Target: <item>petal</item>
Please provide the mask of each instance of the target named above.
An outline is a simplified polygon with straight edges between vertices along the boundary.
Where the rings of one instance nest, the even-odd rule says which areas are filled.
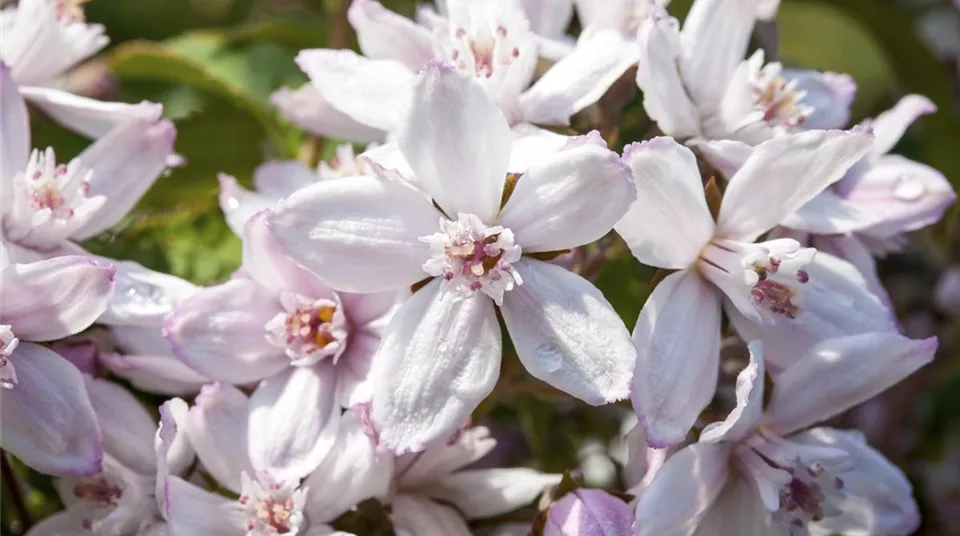
[[[236,502],[205,490],[175,476],[166,478],[164,495],[168,500],[166,510],[166,534],[173,536],[184,536],[198,534],[209,536],[236,536],[244,531],[246,515]]]
[[[235,493],[241,493],[241,473],[255,474],[250,462],[247,439],[250,408],[249,400],[241,391],[229,385],[216,383],[205,385],[183,422],[183,428],[203,465],[218,482]]]
[[[624,150],[623,160],[631,167],[638,192],[637,200],[615,229],[627,243],[635,257],[642,263],[669,269],[683,269],[695,261],[700,251],[713,235],[714,225],[706,201],[694,153],[669,138],[661,137],[647,141],[628,145]]]
[[[840,501],[833,503],[843,513],[828,518],[813,527],[815,534],[831,534],[840,533],[853,536],[866,536],[880,534],[914,534],[920,523],[920,516],[910,483],[905,474],[880,453],[867,445],[862,434],[857,431],[843,431],[830,428],[816,428],[791,437],[791,441],[809,445],[844,449],[848,453],[855,469],[845,473],[841,476],[845,493]]]
[[[446,476],[434,483],[422,489],[423,493],[438,500],[451,503],[468,519],[488,518],[507,513],[529,504],[541,494],[547,486],[554,485],[560,482],[561,475],[552,475],[526,468],[502,469],[498,468],[460,471]]]
[[[689,97],[679,70],[678,58],[681,54],[677,22],[664,11],[654,7],[647,18],[641,23],[638,35],[638,40],[640,53],[636,81],[643,94],[643,106],[650,118],[654,120],[662,131],[677,138],[687,138],[697,135],[700,131],[701,118],[696,106]]]
[[[696,0],[685,19],[681,36],[684,47],[684,55],[680,57],[680,70],[688,93],[701,110],[713,111],[719,103],[736,68],[744,58],[753,28],[759,0]]]
[[[396,310],[409,296],[409,291],[405,289],[399,292],[389,292],[365,294],[338,293],[351,325],[355,327],[362,328],[374,333],[378,333]]]
[[[42,341],[62,338],[81,331],[93,323],[106,308],[114,292],[115,268],[111,265],[98,262],[90,258],[70,255],[26,264],[12,264],[0,272],[0,302],[4,303],[0,315],[0,324],[8,324],[20,339]]]
[[[392,476],[392,456],[388,453],[378,449],[366,432],[356,411],[348,410],[342,418],[336,440],[328,455],[317,469],[304,481],[303,486],[309,490],[305,509],[312,522],[330,522],[357,504],[369,498],[383,499],[388,493]]]
[[[355,330],[350,333],[347,347],[339,358],[336,369],[337,373],[337,395],[338,403],[344,407],[351,407],[361,404],[370,402],[372,395],[372,381],[370,374],[373,359],[380,342],[380,336],[365,330]]]
[[[103,438],[103,450],[124,466],[138,473],[148,475],[156,472],[156,461],[154,447],[154,436],[157,426],[154,419],[134,396],[120,386],[102,379],[87,377],[86,387],[90,402],[96,414]]]
[[[912,340],[895,333],[868,333],[824,341],[811,348],[803,358],[788,367],[778,376],[765,413],[765,422],[781,434],[785,435],[833,417],[877,395],[896,384],[932,360],[938,346],[936,336],[923,340]]]
[[[29,532],[29,536],[94,536],[95,533],[87,530],[82,527],[82,521],[78,518],[74,512],[67,511],[63,511],[44,518],[39,522],[31,527]]]
[[[198,287],[178,277],[148,269],[137,263],[130,261],[118,261],[102,259],[113,263],[117,271],[115,281],[116,290],[108,308],[98,320],[99,323],[115,326],[139,326],[156,328],[173,309],[175,304],[196,292]]]
[[[904,97],[891,109],[877,116],[871,123],[876,137],[872,152],[876,155],[884,155],[894,148],[909,126],[921,116],[936,112],[936,105],[923,95],[912,94]]]
[[[462,516],[453,508],[436,502],[423,496],[411,494],[399,494],[392,503],[391,519],[399,536],[470,536],[471,532]]]
[[[413,489],[434,482],[443,477],[476,462],[494,450],[497,441],[486,426],[475,426],[455,431],[449,440],[441,438],[431,443],[423,453],[411,453],[396,457],[394,461],[394,470],[397,475],[397,485],[405,489]]]
[[[285,161],[274,160],[265,162],[257,167],[254,173],[253,183],[257,191],[261,194],[277,200],[284,198],[296,191],[307,186],[311,185],[319,180],[319,176],[316,171],[295,160]]]
[[[700,138],[689,141],[688,145],[697,149],[706,161],[720,173],[724,179],[729,180],[744,164],[753,152],[753,147],[741,141],[731,140],[705,140]]]
[[[176,398],[165,402],[159,407],[160,421],[154,440],[157,463],[157,473],[156,481],[158,488],[157,498],[162,514],[165,507],[163,503],[169,499],[161,490],[168,475],[177,475],[186,470],[195,460],[195,452],[184,429],[189,412],[189,408],[183,400]]]
[[[518,181],[499,218],[500,223],[514,232],[524,252],[560,251],[595,241],[607,234],[623,216],[636,198],[636,190],[628,168],[620,160],[616,153],[595,145],[588,144],[549,155],[526,170]]]
[[[542,536],[617,536],[633,534],[634,515],[629,505],[622,499],[609,494],[602,490],[581,488],[567,494],[550,506]]]
[[[720,300],[716,291],[695,271],[682,271],[670,275],[658,284],[644,306],[638,319],[633,335],[637,350],[637,362],[632,393],[632,402],[646,431],[648,444],[656,449],[679,443],[694,424],[699,414],[713,398],[718,375],[720,342]],[[699,327],[694,332],[686,328],[692,325]],[[677,397],[676,393],[685,393],[684,397]]]
[[[813,236],[811,245],[821,251],[842,259],[853,265],[863,277],[869,291],[878,297],[888,309],[893,323],[897,322],[896,313],[891,299],[879,276],[875,260],[872,254],[862,240],[853,235]]]
[[[76,160],[80,168],[91,170],[93,174],[90,181],[88,196],[105,196],[108,201],[90,221],[72,235],[74,239],[85,240],[111,227],[130,211],[166,168],[173,149],[176,130],[172,122],[154,117],[132,119],[117,126],[80,154]]]
[[[751,342],[748,346],[750,354],[750,363],[738,375],[736,385],[736,406],[723,422],[713,422],[705,428],[700,436],[700,441],[713,443],[724,441],[732,443],[740,442],[753,433],[764,412],[764,365],[762,349],[762,344],[758,342]]]
[[[492,300],[478,292],[465,297],[455,292],[440,292],[440,280],[435,280],[416,293],[401,307],[386,329],[371,372],[374,390],[372,409],[373,421],[379,426],[381,443],[398,453],[421,450],[430,441],[443,436],[460,427],[475,408],[492,390],[499,376],[501,352],[501,338]]]
[[[796,81],[795,91],[804,92],[802,104],[813,108],[813,112],[803,120],[802,128],[810,130],[823,130],[844,128],[850,120],[850,109],[856,94],[857,85],[851,75],[817,71],[785,69],[782,74],[787,81]]]
[[[956,193],[944,175],[930,166],[896,155],[886,155],[872,161],[867,169],[844,180],[839,189],[845,200],[870,216],[872,225],[862,232],[870,236],[882,239],[890,238],[900,233],[917,230],[940,220],[946,210],[956,199]]]
[[[277,200],[257,192],[251,191],[239,185],[234,177],[226,174],[219,174],[218,178],[220,186],[220,190],[218,198],[221,209],[224,214],[227,223],[237,236],[243,237],[243,230],[247,222],[256,214],[272,207]]]
[[[751,241],[774,226],[787,215],[791,214],[840,178],[855,163],[869,151],[873,139],[868,131],[855,129],[851,131],[811,131],[777,137],[758,146],[742,167],[730,180],[722,201],[717,224],[718,233],[727,238]],[[783,180],[769,180],[778,176]]]
[[[113,374],[128,381],[136,388],[147,392],[173,396],[186,396],[196,394],[204,383],[208,383],[209,379],[201,375],[171,355],[134,355],[100,354],[100,361]],[[147,328],[131,328],[130,329],[144,330]],[[165,339],[159,338],[166,344]]]
[[[515,173],[523,173],[532,166],[567,147],[571,142],[571,137],[560,134],[525,123],[512,127],[513,140],[509,171]]]
[[[819,250],[805,269],[810,279],[802,288],[803,296],[798,315],[793,319],[783,317],[774,319],[772,323],[760,323],[746,318],[729,301],[725,309],[738,334],[745,340],[758,340],[763,342],[768,369],[781,370],[800,359],[811,347],[821,341],[863,333],[880,332],[897,332],[897,327],[891,313],[879,298],[870,292],[866,281],[853,265]]]
[[[331,363],[321,363],[311,367],[289,367],[283,372],[263,381],[251,397],[248,437],[251,462],[256,471],[264,471],[280,482],[302,478],[311,473],[327,455],[336,440],[340,416],[340,408],[336,401],[336,374]]]
[[[669,458],[640,497],[636,506],[636,536],[651,536],[689,534],[719,495],[728,479],[730,452],[728,445],[719,444],[697,443],[680,450]]]
[[[412,95],[414,80],[413,73],[400,63],[389,60],[375,60],[362,57],[349,50],[314,49],[301,51],[296,58],[297,64],[310,77],[312,85],[331,106],[351,119],[365,126],[390,132],[394,131],[399,127]]]
[[[315,135],[353,141],[360,143],[383,140],[386,132],[357,121],[337,109],[325,99],[317,88],[308,83],[295,90],[282,88],[273,93],[270,98],[271,103],[278,108],[286,119]]]
[[[785,536],[784,527],[768,521],[770,515],[754,488],[742,478],[734,476],[720,492],[711,508],[701,519],[693,536]]]
[[[271,376],[284,369],[289,363],[282,350],[267,341],[265,326],[281,309],[276,299],[251,280],[239,278],[200,291],[180,304],[164,322],[163,333],[178,358],[208,378],[233,383],[247,383]]]
[[[559,37],[564,35],[572,20],[574,4],[573,0],[522,0],[524,13],[529,21],[531,30],[540,36],[553,37]]]
[[[270,215],[266,212],[261,212],[250,219],[244,228],[243,253],[243,268],[249,277],[261,285],[265,290],[274,295],[279,295],[284,292],[292,292],[313,298],[330,297],[332,291],[315,275],[296,264],[286,253],[272,233],[267,220]]]
[[[556,62],[537,82],[519,97],[524,119],[530,123],[567,125],[572,115],[597,102],[626,71],[637,62],[637,52],[632,43],[626,41],[617,30],[606,30],[597,33],[588,39],[580,41],[570,54]]]
[[[860,230],[866,227],[875,220],[875,216],[864,210],[858,205],[843,198],[830,189],[826,189],[806,203],[795,212],[782,220],[780,224],[791,229],[817,234],[842,234]]]
[[[361,52],[367,57],[374,59],[392,60],[402,64],[412,71],[417,71],[433,57],[433,41],[430,31],[409,19],[387,9],[379,2],[372,0],[355,0],[350,6],[347,16],[356,33]]]
[[[25,103],[7,65],[0,61],[0,103],[4,112],[0,118],[0,176],[0,182],[3,186],[5,191],[10,192],[13,179],[16,174],[25,170],[30,152],[30,126]],[[0,209],[4,214],[12,200],[12,195],[8,193],[0,205]]]
[[[93,408],[88,397],[83,378],[76,368],[57,354],[39,345],[21,342],[9,357],[15,367],[19,383],[12,388],[0,388],[0,408],[2,412],[2,433],[0,437],[0,446],[18,458],[26,465],[42,473],[62,476],[77,475],[90,475],[99,472],[103,455],[101,433]]]
[[[119,124],[140,118],[159,118],[162,112],[162,105],[146,101],[138,103],[114,102],[106,102],[70,93],[60,89],[34,86],[21,88],[24,98],[32,105],[37,107],[59,124],[83,136],[94,139],[102,137]]]
[[[417,238],[437,232],[439,214],[419,192],[402,183],[370,177],[354,177],[344,179],[325,181],[298,191],[279,204],[267,221],[276,240],[296,262],[315,273],[337,290],[353,292],[379,292],[408,286],[426,277],[421,264],[430,257],[429,246]]]
[[[417,77],[411,106],[398,135],[400,150],[415,173],[417,180],[450,217],[462,212],[475,214],[486,222],[492,221],[499,209],[511,151],[511,134],[506,118],[476,81],[461,74],[448,64],[437,61],[429,63]]]
[[[534,260],[522,260],[514,265],[524,282],[505,294],[501,312],[520,360],[531,375],[592,405],[601,405],[626,398],[630,389],[630,379],[636,359],[636,353],[626,328],[602,293],[588,281],[556,265]]]

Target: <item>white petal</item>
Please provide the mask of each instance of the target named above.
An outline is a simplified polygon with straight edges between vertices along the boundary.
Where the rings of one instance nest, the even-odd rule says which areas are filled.
[[[412,71],[417,71],[433,57],[433,46],[432,35],[427,29],[404,17],[385,8],[380,2],[372,0],[355,0],[350,6],[347,16],[356,33],[361,52],[367,57],[374,59],[394,60],[401,63]]]
[[[122,464],[140,474],[151,475],[156,471],[156,461],[154,449],[154,434],[156,430],[156,423],[154,419],[134,396],[118,385],[105,380],[86,377],[87,392],[92,406],[97,416],[98,422],[103,433],[103,447],[105,452]]]
[[[442,437],[460,427],[475,408],[492,390],[499,376],[501,353],[501,338],[492,300],[479,292],[466,297],[454,292],[439,292],[440,280],[435,280],[416,293],[403,305],[386,328],[371,371],[374,389],[372,417],[379,427],[381,442],[398,453],[420,450],[431,440]]]
[[[531,375],[592,405],[601,405],[626,398],[630,389],[630,379],[636,359],[636,353],[626,328],[602,293],[588,281],[556,265],[535,260],[522,260],[515,265],[524,283],[505,294],[501,311],[519,358]]]
[[[811,347],[821,341],[863,333],[878,332],[897,332],[897,327],[891,313],[879,298],[870,292],[866,281],[853,265],[819,250],[805,269],[810,279],[802,288],[803,295],[799,313],[794,320],[783,317],[775,318],[773,322],[762,324],[746,318],[729,302],[725,309],[739,335],[746,340],[763,341],[768,368],[781,370],[800,359]]]
[[[42,473],[57,475],[91,475],[100,470],[102,457],[102,436],[81,375],[75,367],[60,356],[44,347],[34,344],[21,342],[8,358],[15,367],[20,382],[11,389],[0,388],[0,408],[2,412],[2,432],[0,436],[0,446],[18,458],[26,465]]]
[[[622,499],[599,489],[579,488],[565,495],[558,501],[551,505],[547,514],[546,525],[543,531],[543,536],[617,536],[633,534],[634,515],[629,505]]]
[[[423,496],[411,494],[400,494],[393,500],[391,518],[398,536],[470,536],[471,532],[462,516],[451,507],[441,504]]]
[[[269,292],[276,296],[284,292],[291,292],[311,298],[331,297],[332,291],[317,276],[298,265],[288,256],[271,231],[268,221],[269,213],[261,212],[252,217],[247,223],[244,229],[243,252],[243,268],[249,277],[261,285]]]
[[[168,536],[185,536],[197,534],[208,536],[235,536],[242,533],[246,516],[237,503],[219,495],[206,491],[175,476],[171,476],[166,479],[163,496],[167,497],[166,515]]]
[[[572,115],[597,102],[606,92],[637,60],[637,51],[634,44],[627,40],[616,30],[606,30],[578,43],[571,53],[556,63],[531,87],[520,96],[523,118],[532,123],[548,125],[552,124],[567,125]]]
[[[198,373],[171,355],[134,355],[100,354],[101,361],[111,373],[125,379],[138,389],[148,392],[172,396],[186,396],[196,394],[204,383],[209,383],[208,379]],[[129,328],[139,330],[144,330],[147,328]],[[166,346],[166,341],[160,339]]]
[[[397,485],[404,489],[414,489],[436,481],[483,458],[496,447],[497,441],[491,434],[490,430],[484,426],[476,426],[455,431],[450,438],[440,438],[432,443],[422,452],[404,454],[394,459],[394,468],[397,475]]]
[[[843,234],[864,229],[876,220],[876,216],[864,210],[854,202],[844,199],[828,188],[806,203],[792,214],[783,219],[780,224],[788,228],[815,234]]]
[[[768,521],[769,512],[765,508],[755,489],[741,477],[732,476],[718,496],[715,502],[708,512],[702,517],[693,536],[785,536],[784,527]]]
[[[218,198],[221,209],[224,214],[227,223],[236,235],[242,237],[245,225],[254,215],[273,206],[276,200],[257,192],[251,191],[239,185],[234,177],[221,173],[218,177],[220,185],[220,190]]]
[[[657,124],[662,131],[677,138],[686,138],[697,135],[700,131],[700,114],[688,95],[679,71],[678,60],[681,53],[677,25],[677,21],[658,8],[654,9],[640,25],[638,40],[640,53],[636,81],[643,94],[643,105],[647,113]]]
[[[257,471],[265,471],[279,481],[284,481],[302,478],[311,473],[327,455],[336,440],[341,411],[335,399],[335,387],[336,375],[332,365],[326,362],[309,367],[290,367],[285,371],[262,382],[250,399],[250,412],[248,438],[251,462]]]
[[[66,511],[62,511],[44,518],[39,522],[32,526],[30,530],[27,534],[30,536],[93,536],[96,534],[87,530],[82,527],[82,520],[78,518],[75,512]]]
[[[750,363],[738,375],[736,385],[736,406],[724,421],[712,423],[705,428],[698,439],[703,442],[738,442],[743,440],[754,431],[764,412],[764,365],[762,344],[758,342],[752,342],[748,345],[750,353]]]
[[[689,146],[696,148],[707,162],[713,167],[720,172],[723,178],[729,180],[743,165],[754,151],[753,147],[741,141],[731,140],[706,140],[698,138],[687,142]]]
[[[415,75],[400,63],[389,60],[373,60],[360,56],[349,50],[314,49],[301,51],[297,56],[296,60],[301,69],[311,78],[311,82],[321,95],[333,108],[365,126],[390,132],[395,131],[400,125],[412,94]]]
[[[936,106],[927,98],[921,95],[912,94],[904,97],[891,109],[877,116],[871,123],[876,139],[873,148],[874,155],[882,155],[888,153],[898,142],[908,127],[921,116],[936,112]]]
[[[164,335],[176,356],[203,375],[214,380],[236,383],[247,383],[271,376],[287,366],[290,362],[281,350],[267,341],[265,326],[281,310],[279,302],[264,289],[249,279],[237,278],[220,285],[203,289],[180,304],[164,322]]]
[[[833,235],[829,236],[817,236],[812,238],[811,245],[821,251],[842,259],[853,265],[863,277],[869,291],[878,297],[889,310],[894,322],[897,322],[895,310],[891,299],[878,274],[876,263],[872,253],[860,238],[854,235]]]
[[[248,432],[248,418],[250,407],[248,399],[242,392],[231,386],[217,383],[206,385],[196,398],[194,404],[184,420],[183,427],[200,460],[211,475],[221,484],[235,493],[241,493],[241,473],[255,474],[249,459],[247,438]]]
[[[669,275],[658,284],[642,309],[633,334],[637,349],[637,362],[631,398],[634,406],[646,431],[648,444],[656,448],[661,448],[678,443],[685,437],[700,413],[712,399],[718,376],[720,341],[720,299],[716,291],[696,271],[687,270]],[[687,328],[692,325],[698,328],[692,331]],[[676,393],[685,393],[680,398]]]
[[[502,210],[499,221],[503,226],[512,230],[524,252],[558,251],[575,247],[595,241],[607,234],[623,216],[636,198],[636,190],[628,168],[620,162],[618,155],[604,147],[589,144],[562,151],[546,157],[526,170],[518,181],[509,200]]]
[[[802,359],[786,368],[776,379],[775,385],[765,413],[765,422],[781,434],[788,434],[833,417],[883,392],[932,360],[937,348],[937,339],[911,340],[896,333],[867,333],[822,342],[813,347]]]
[[[390,454],[378,449],[366,432],[356,412],[348,410],[342,417],[337,438],[328,455],[317,469],[302,483],[309,491],[305,509],[312,523],[332,521],[361,501],[370,498],[383,499],[387,494],[393,473],[391,465],[392,459]]]
[[[728,445],[719,444],[697,443],[680,450],[668,459],[649,486],[639,498],[636,507],[636,536],[682,535],[689,534],[716,499],[728,479],[730,453]]]
[[[24,97],[30,104],[40,109],[56,122],[69,129],[88,138],[96,139],[102,137],[119,124],[140,118],[159,118],[162,113],[162,105],[146,101],[138,103],[114,102],[106,102],[66,92],[60,89],[44,87],[24,87],[20,89]]]
[[[116,290],[107,310],[98,319],[99,323],[115,326],[138,326],[156,328],[173,309],[175,304],[196,292],[198,287],[178,277],[148,269],[137,263],[130,261],[117,261],[109,259],[102,259],[113,264],[117,271],[115,281]]]
[[[572,141],[570,137],[563,135],[525,123],[513,126],[511,131],[514,137],[508,171],[515,173],[523,173],[533,165],[538,163],[553,154],[567,147]]]
[[[840,448],[847,452],[854,465],[854,470],[842,474],[844,494],[842,499],[834,505],[842,511],[841,515],[830,517],[812,527],[815,534],[833,534],[840,533],[852,536],[868,536],[882,534],[899,535],[914,534],[920,523],[920,516],[910,483],[905,474],[881,454],[866,444],[862,434],[857,431],[842,431],[829,428],[816,428],[789,438],[791,441],[814,446]]]
[[[401,152],[415,173],[417,180],[449,216],[455,218],[458,213],[471,213],[490,223],[499,209],[511,151],[512,138],[506,118],[475,80],[459,73],[450,65],[436,61],[428,64],[417,77],[411,106],[398,134]]]
[[[423,489],[424,493],[442,501],[452,503],[468,519],[474,519],[492,517],[509,512],[529,504],[541,494],[547,486],[558,484],[562,475],[552,475],[524,468],[514,469],[484,469],[460,471],[446,476],[434,484]]]
[[[438,213],[420,193],[402,183],[370,177],[354,177],[344,179],[325,181],[298,191],[277,206],[274,214],[268,217],[268,223],[277,241],[295,261],[318,275],[335,289],[352,292],[379,292],[408,286],[426,277],[422,264],[430,257],[429,246],[417,239],[438,231]]]
[[[357,121],[337,109],[321,95],[320,90],[308,83],[295,90],[281,88],[271,95],[270,100],[289,121],[316,135],[354,141],[359,143],[382,140],[386,134],[382,129],[374,128]]]
[[[713,234],[714,226],[706,201],[695,157],[691,151],[669,138],[663,137],[629,145],[624,150],[623,160],[631,167],[638,192],[637,200],[615,229],[627,243],[635,257],[642,263],[669,269],[682,269],[692,264]]]
[[[850,75],[819,71],[785,69],[782,74],[787,81],[796,80],[796,91],[805,93],[801,104],[813,107],[813,112],[803,120],[802,128],[810,130],[822,130],[843,128],[847,126],[850,116],[850,111],[856,92],[857,86],[855,81]]]
[[[165,402],[159,407],[160,421],[154,440],[157,463],[157,472],[156,483],[158,492],[162,492],[167,476],[180,474],[188,468],[195,460],[195,451],[184,429],[189,410],[187,405],[182,399],[176,398]],[[157,500],[162,512],[169,497],[162,493],[157,493]]]
[[[30,152],[31,146],[29,120],[25,103],[7,65],[0,61],[0,103],[4,112],[0,118],[0,184],[6,192],[0,204],[0,213],[5,213],[13,200],[12,189],[13,179],[16,174],[25,170]]]
[[[284,198],[296,191],[318,181],[319,176],[316,171],[295,160],[273,160],[265,162],[257,167],[254,173],[253,183],[257,191],[261,194],[277,200]]]
[[[573,16],[574,0],[522,0],[524,13],[529,21],[531,30],[538,35],[548,37],[559,37],[565,34]]]
[[[684,47],[684,54],[680,59],[681,72],[688,92],[701,110],[713,111],[719,103],[735,70],[745,55],[753,28],[759,0],[696,0],[691,8],[685,20],[681,36]]]
[[[723,199],[717,223],[718,233],[727,238],[751,241],[774,226],[840,178],[855,163],[869,151],[873,138],[866,130],[849,131],[814,131],[782,136],[765,142],[757,147],[743,166],[730,180]],[[780,180],[769,180],[778,176]]]

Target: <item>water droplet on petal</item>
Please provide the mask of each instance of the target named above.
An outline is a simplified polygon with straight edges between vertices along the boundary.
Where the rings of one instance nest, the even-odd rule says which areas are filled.
[[[563,352],[556,343],[548,341],[540,344],[535,348],[534,357],[540,368],[546,372],[551,373],[555,372],[561,368],[563,360]]]
[[[894,197],[903,201],[916,201],[926,193],[926,186],[917,178],[906,175],[901,175],[896,179],[893,190]]]

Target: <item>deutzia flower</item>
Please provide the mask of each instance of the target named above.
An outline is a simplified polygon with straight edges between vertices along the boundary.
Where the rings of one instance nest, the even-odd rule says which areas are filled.
[[[391,507],[391,518],[398,536],[471,536],[467,520],[490,518],[510,512],[528,504],[541,494],[546,486],[557,484],[560,480],[560,475],[542,473],[529,468],[507,468],[469,469],[469,465],[481,459],[495,448],[497,442],[486,427],[481,426],[456,431],[450,437],[436,440],[422,452],[404,454],[393,459],[393,480],[387,500]]]
[[[612,45],[622,40],[616,31],[601,32],[582,42],[568,55],[554,65],[531,86],[538,57],[537,42],[523,13],[513,0],[494,0],[475,2],[460,0],[446,2],[449,18],[436,18],[428,29],[387,10],[374,0],[354,0],[348,14],[365,57],[348,50],[317,49],[301,51],[296,61],[311,79],[312,86],[325,102],[357,123],[390,134],[398,131],[415,90],[416,72],[433,58],[448,62],[461,72],[475,79],[501,109],[511,125],[526,123],[543,124],[567,124],[573,114],[597,101],[606,91],[636,60],[632,55],[619,53]]]
[[[699,442],[679,450],[668,459],[638,500],[636,530],[637,536],[735,534],[739,535],[862,534],[911,535],[920,521],[909,483],[901,471],[866,444],[861,434],[822,427],[801,431],[872,398],[932,360],[937,346],[936,338],[915,342],[893,333],[870,333],[822,342],[776,378],[769,401],[764,409],[764,358],[760,343],[750,343],[751,363],[737,377],[737,405],[724,422],[714,422],[702,431]]]
[[[49,341],[62,338],[81,331],[93,323],[106,307],[114,291],[114,267],[80,256],[68,256],[24,264],[10,264],[5,248],[0,241],[0,406],[2,410],[2,429],[0,447],[12,453],[27,465],[43,473],[62,475],[90,474],[99,470],[102,455],[101,434],[80,373],[72,364],[46,347],[28,341]]]
[[[775,352],[801,353],[818,340],[856,333],[893,329],[890,314],[852,265],[784,238],[754,244],[757,238],[832,183],[869,150],[873,138],[868,132],[813,131],[779,137],[761,144],[729,182],[715,223],[708,208],[694,153],[667,137],[627,146],[622,159],[631,166],[638,189],[638,200],[616,228],[640,263],[676,271],[660,282],[642,309],[633,335],[638,357],[632,397],[651,446],[662,447],[680,442],[714,394],[719,363],[721,303],[742,336],[752,340],[756,334]]]
[[[760,0],[696,0],[686,18],[682,32],[678,31],[678,23],[661,8],[651,3],[647,17],[641,25],[638,36],[640,49],[637,82],[644,95],[644,107],[663,132],[678,139],[696,138],[740,140],[753,145],[775,136],[797,130],[801,125],[806,128],[837,128],[846,123],[855,88],[849,76],[807,71],[786,71],[778,62],[764,64],[764,54],[761,49],[743,61]]]
[[[369,401],[368,374],[372,357],[380,341],[381,331],[400,297],[397,292],[358,294],[334,292],[315,276],[293,263],[277,246],[261,214],[249,221],[244,233],[242,269],[228,282],[200,290],[179,304],[164,322],[163,331],[177,357],[208,378],[242,385],[263,380],[251,396],[256,409],[250,419],[257,432],[273,441],[250,454],[275,477],[283,480],[307,474],[316,467],[336,437],[341,408]]]
[[[374,391],[372,413],[386,445],[401,452],[423,448],[426,443],[454,431],[492,390],[500,373],[501,339],[497,316],[498,306],[523,364],[535,376],[595,406],[626,397],[635,353],[625,328],[602,294],[585,279],[539,259],[601,238],[624,213],[636,195],[625,166],[595,136],[572,139],[568,147],[529,166],[521,177],[506,182],[511,153],[511,133],[506,120],[478,83],[443,62],[431,62],[418,77],[408,118],[399,134],[399,147],[421,190],[387,170],[381,178],[358,177],[322,182],[292,194],[268,218],[271,230],[288,254],[337,289],[366,293],[422,285],[387,326],[371,372]]]
[[[580,488],[569,492],[548,508],[542,532],[543,536],[576,536],[629,535],[634,523],[634,514],[623,498],[614,496],[601,489]]]
[[[68,164],[58,164],[52,149],[30,151],[30,126],[26,106],[8,68],[0,62],[0,99],[3,109],[0,131],[3,141],[0,156],[0,190],[4,191],[0,205],[1,233],[13,259],[27,261],[84,251],[72,242],[87,239],[110,227],[129,211],[167,166],[176,132],[172,123],[161,118],[159,106],[150,117],[133,118],[115,127]]]

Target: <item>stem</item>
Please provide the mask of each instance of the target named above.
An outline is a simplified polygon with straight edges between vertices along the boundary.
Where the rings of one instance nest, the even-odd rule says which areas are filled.
[[[0,453],[0,470],[2,470],[2,480],[7,491],[10,495],[20,523],[20,529],[21,533],[25,533],[32,525],[31,520],[18,483],[16,477],[8,460],[6,452]]]

